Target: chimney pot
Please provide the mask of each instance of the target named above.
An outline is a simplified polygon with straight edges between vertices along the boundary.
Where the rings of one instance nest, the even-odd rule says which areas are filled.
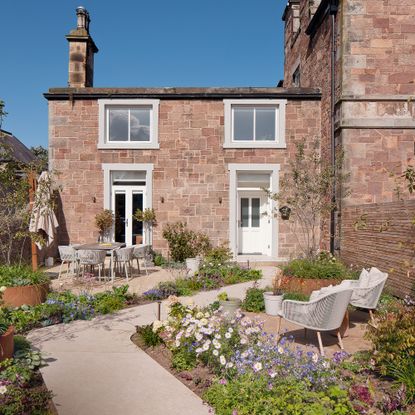
[[[80,6],[76,8],[77,20],[77,28],[80,29],[86,29],[89,33],[89,27],[90,19],[88,11],[82,6]]]

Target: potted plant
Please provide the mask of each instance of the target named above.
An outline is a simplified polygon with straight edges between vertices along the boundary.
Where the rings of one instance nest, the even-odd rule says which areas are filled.
[[[236,298],[229,298],[227,292],[223,292],[219,294],[218,293],[218,297],[219,303],[222,308],[222,312],[227,314],[228,317],[233,318],[235,315],[237,310],[240,309],[242,301],[240,299]]]
[[[144,209],[144,211],[137,209],[133,216],[135,220],[142,222],[143,222],[144,233],[145,237],[144,239],[147,245],[148,243],[149,246],[151,239],[151,232],[153,227],[157,226],[156,214],[155,213],[154,209],[150,208],[148,208]],[[142,243],[142,239],[141,237],[141,241]]]
[[[3,294],[3,301],[6,306],[15,307],[19,307],[24,304],[29,305],[36,305],[45,301],[49,289],[50,279],[46,274],[40,271],[32,271],[30,267],[18,265],[19,266],[0,266],[0,286],[6,287]]]
[[[0,362],[13,356],[14,346],[14,329],[11,324],[10,313],[8,309],[3,306],[3,302],[2,297],[7,287],[3,286],[0,289],[0,345]]]
[[[265,312],[269,315],[273,316],[277,316],[280,312],[283,299],[283,293],[281,288],[282,278],[282,270],[278,270],[273,280],[272,291],[268,291],[264,292]]]
[[[199,270],[200,266],[202,262],[202,256],[206,254],[211,248],[211,244],[207,235],[201,232],[193,232],[193,237],[189,246],[188,256],[185,261],[188,274],[189,277],[193,277]]]
[[[110,233],[114,223],[114,218],[113,213],[110,209],[105,209],[98,213],[95,217],[95,224],[99,231],[99,237],[98,242],[108,242],[110,238]]]

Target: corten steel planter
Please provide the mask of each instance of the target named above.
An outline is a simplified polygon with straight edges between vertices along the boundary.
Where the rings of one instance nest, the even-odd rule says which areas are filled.
[[[0,337],[0,362],[1,362],[6,359],[11,358],[13,357],[14,345],[14,327],[10,326],[6,332],[2,335]]]
[[[6,306],[15,307],[19,307],[25,304],[31,306],[40,304],[46,300],[46,297],[49,291],[49,283],[45,283],[43,284],[11,287],[7,287],[3,294],[3,301]]]
[[[324,287],[331,285],[337,285],[341,283],[341,280],[337,279],[309,279],[305,278],[291,277],[288,276],[283,278],[283,281],[281,287],[285,292],[289,292],[300,293],[306,295],[310,295],[312,291],[318,290]]]

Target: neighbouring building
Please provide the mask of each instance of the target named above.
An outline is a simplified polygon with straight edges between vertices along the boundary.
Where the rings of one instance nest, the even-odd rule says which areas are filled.
[[[12,158],[14,160],[24,164],[29,164],[35,161],[35,155],[16,137],[10,132],[0,129],[0,145],[2,145],[6,151]],[[11,161],[12,160],[4,159],[4,155],[0,155],[0,164]]]
[[[285,64],[284,87],[321,88],[321,136],[324,147],[330,155],[334,144],[344,150],[344,170],[351,175],[349,180],[350,196],[341,200],[341,208],[335,218],[336,239],[332,241],[343,259],[349,263],[360,266],[377,266],[390,273],[389,288],[398,294],[405,294],[414,289],[415,230],[412,222],[415,215],[415,199],[403,193],[401,202],[395,191],[397,177],[414,161],[415,141],[414,97],[415,93],[415,1],[381,0],[289,0],[283,18],[285,25]]]
[[[349,186],[352,194],[343,200],[338,190],[340,208],[332,218],[330,231],[323,229],[322,247],[330,245],[348,262],[360,266],[377,266],[390,273],[390,287],[398,294],[408,293],[414,283],[413,252],[406,243],[413,233],[410,220],[415,214],[415,201],[408,197],[402,202],[396,199],[393,180],[388,172],[401,173],[414,157],[414,121],[413,97],[415,93],[415,26],[410,19],[415,13],[415,0],[406,1],[404,6],[396,0],[290,0],[284,12],[285,30],[285,72],[283,87],[255,88],[99,88],[93,87],[94,55],[98,50],[90,34],[88,12],[82,7],[77,9],[77,28],[67,35],[69,46],[69,80],[67,88],[51,88],[45,95],[49,104],[49,147],[51,168],[59,171],[61,184],[60,243],[95,241],[98,235],[94,225],[94,215],[104,208],[112,209],[119,219],[112,234],[115,240],[132,244],[142,235],[141,223],[133,221],[132,215],[136,208],[152,207],[156,211],[158,223],[150,241],[155,249],[166,253],[167,246],[161,235],[163,226],[169,222],[186,221],[191,229],[205,231],[215,243],[228,241],[235,256],[280,261],[287,259],[298,251],[296,238],[287,222],[271,214],[275,206],[262,189],[278,190],[279,182],[295,152],[295,144],[306,138],[321,137],[323,153],[335,164],[334,148],[341,147],[345,154],[344,170],[350,173]]]

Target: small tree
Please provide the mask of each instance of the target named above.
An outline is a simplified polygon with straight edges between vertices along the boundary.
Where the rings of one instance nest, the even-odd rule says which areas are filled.
[[[133,216],[135,220],[143,222],[144,232],[146,236],[146,243],[149,244],[150,242],[151,229],[157,225],[156,215],[154,209],[150,208],[147,208],[143,210],[137,209]]]
[[[319,250],[320,242],[320,233],[332,209],[336,209],[336,205],[332,200],[334,186],[343,186],[343,196],[345,196],[344,182],[347,177],[340,172],[343,159],[342,153],[337,153],[337,170],[333,169],[321,155],[319,140],[315,139],[307,144],[305,139],[296,145],[296,153],[294,158],[289,164],[289,169],[282,179],[280,185],[280,191],[276,193],[267,191],[270,198],[278,202],[279,206],[289,207],[291,211],[291,225],[303,255],[307,258],[311,259],[315,258]]]
[[[108,209],[104,209],[99,213],[95,216],[95,221],[96,227],[97,227],[100,234],[100,237],[103,238],[108,235],[114,223],[114,216],[112,211]]]

